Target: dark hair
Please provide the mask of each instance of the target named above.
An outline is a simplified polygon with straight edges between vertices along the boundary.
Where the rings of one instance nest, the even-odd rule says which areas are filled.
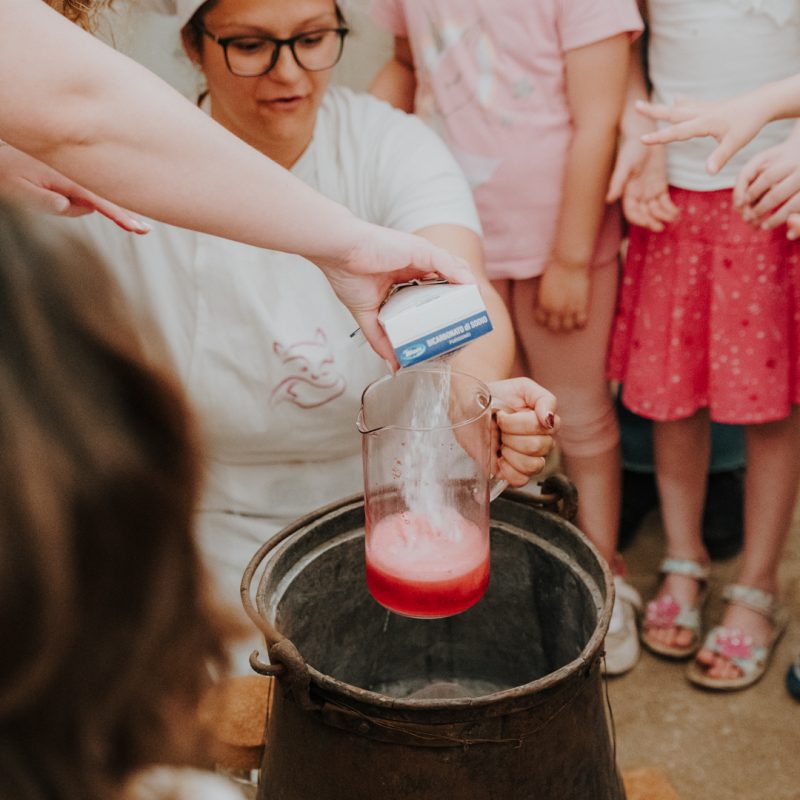
[[[184,397],[170,373],[149,363],[107,271],[83,245],[53,230],[53,223],[33,219],[0,202],[0,643],[0,799],[5,800],[110,800],[133,769],[153,763],[186,760],[192,727],[186,723],[209,679],[208,665],[224,667],[224,624],[211,605],[192,533],[201,468],[194,428]]]
[[[182,37],[185,48],[191,53],[198,53],[202,51],[203,35],[203,21],[206,15],[218,4],[219,0],[207,0],[197,10],[183,28],[181,32]],[[342,26],[346,26],[347,22],[338,2],[334,2],[338,25]]]

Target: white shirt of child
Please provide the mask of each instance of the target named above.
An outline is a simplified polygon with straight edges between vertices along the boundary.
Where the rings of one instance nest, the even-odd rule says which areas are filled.
[[[681,97],[707,101],[724,99],[755,89],[765,83],[800,72],[800,0],[648,0],[650,40],[649,45],[649,72],[653,85],[653,102],[669,104]],[[705,162],[717,144],[709,137],[668,145],[667,150],[669,181],[673,186],[698,191],[733,188],[740,170],[753,155],[781,142],[789,135],[794,121],[786,120],[770,124],[715,176],[706,173]]]
[[[71,222],[80,225],[114,270],[141,319],[150,319],[164,342],[204,426],[210,462],[199,527],[201,545],[227,600],[239,606],[239,583],[245,567],[260,545],[285,524],[321,506],[362,490],[361,442],[355,425],[362,391],[368,383],[385,373],[387,368],[366,344],[358,344],[349,336],[357,326],[347,309],[338,301],[324,275],[307,260],[157,223],[146,237],[133,237],[100,218],[85,217]],[[410,232],[432,225],[453,224],[481,232],[467,180],[443,143],[423,122],[373,98],[342,88],[331,88],[321,106],[312,142],[292,170],[296,176],[368,221]]]

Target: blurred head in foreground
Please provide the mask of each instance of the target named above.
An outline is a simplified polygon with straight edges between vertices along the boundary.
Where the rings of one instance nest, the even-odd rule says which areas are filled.
[[[194,757],[199,745],[191,731],[197,700],[209,681],[209,667],[224,667],[223,640],[227,627],[212,607],[193,539],[192,518],[199,487],[200,461],[189,410],[170,373],[149,363],[105,268],[83,247],[0,201],[0,643],[0,799],[57,798],[110,800],[132,770],[154,763],[182,763]]]

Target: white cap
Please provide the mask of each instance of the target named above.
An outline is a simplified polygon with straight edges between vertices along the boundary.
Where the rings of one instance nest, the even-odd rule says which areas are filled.
[[[140,0],[140,5],[148,10],[165,15],[174,17],[178,21],[179,28],[183,28],[189,21],[206,0]]]
[[[177,21],[181,30],[191,19],[197,11],[207,0],[140,0],[141,5],[147,9],[162,14],[174,17]],[[346,12],[346,0],[338,0],[337,4],[343,13]]]

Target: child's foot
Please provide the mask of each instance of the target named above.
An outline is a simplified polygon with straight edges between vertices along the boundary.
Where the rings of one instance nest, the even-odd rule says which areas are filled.
[[[704,563],[691,560],[667,558],[660,567],[664,577],[656,598],[647,605],[642,641],[651,650],[661,655],[678,658],[690,656],[699,646],[701,627],[700,610],[705,599],[708,568]]]
[[[770,620],[761,614],[748,608],[733,604],[728,604],[720,625],[731,633],[734,647],[740,639],[743,646],[766,647],[771,641],[774,631]],[[730,679],[740,677],[743,673],[742,669],[726,656],[704,646],[697,652],[696,661],[705,667],[705,674],[711,679]]]
[[[691,681],[706,688],[728,690],[741,689],[751,685],[761,678],[765,672],[775,646],[786,625],[786,612],[777,605],[774,595],[757,588],[737,584],[726,587],[723,594],[728,603],[723,620],[723,624],[712,629],[693,663],[689,667],[688,676]]]

